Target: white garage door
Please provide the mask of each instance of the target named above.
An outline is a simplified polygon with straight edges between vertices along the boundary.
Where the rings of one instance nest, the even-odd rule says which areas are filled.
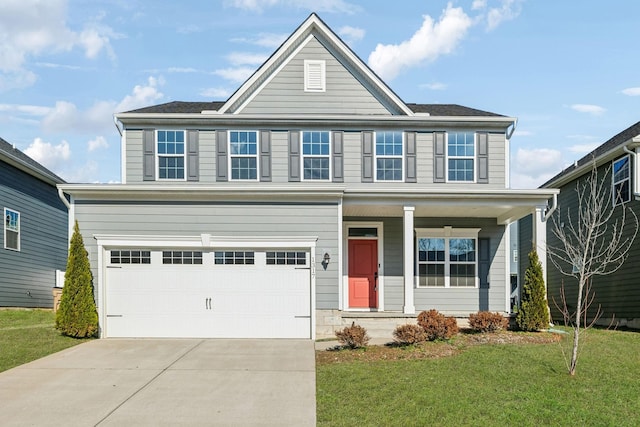
[[[161,250],[115,250],[107,250],[105,306],[106,318],[105,337],[192,337],[215,338],[311,338],[310,252],[295,250],[243,250],[223,251]]]

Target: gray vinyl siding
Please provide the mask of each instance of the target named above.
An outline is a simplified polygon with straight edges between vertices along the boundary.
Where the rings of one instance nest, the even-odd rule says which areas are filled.
[[[594,315],[594,311],[600,306],[603,318],[630,319],[640,319],[640,283],[637,279],[640,275],[640,236],[637,236],[630,249],[628,258],[623,266],[615,272],[609,275],[592,277],[592,290],[595,295],[595,299],[589,314],[590,318]],[[570,276],[561,275],[549,258],[547,263],[548,273],[547,277],[548,293],[552,315],[555,320],[561,320],[561,316],[553,301],[560,301],[560,291],[563,284],[569,305],[574,307],[577,295],[577,279]],[[569,222],[567,212],[577,213],[578,209],[577,193],[575,190],[576,180],[562,187],[558,200],[558,208],[551,218],[547,225],[547,242],[549,247],[557,247],[561,244],[552,232],[553,221],[564,222],[566,227]],[[598,169],[600,179],[606,179],[604,187],[610,198],[611,184],[611,171],[605,174],[607,167],[611,167],[610,161]],[[626,223],[624,230],[626,238],[632,236],[635,222],[631,214],[627,214]],[[640,218],[640,202],[633,199],[624,205],[630,207]],[[610,222],[611,227],[616,220],[621,220],[621,206],[617,206]]]
[[[240,114],[259,114],[267,111],[271,114],[299,113],[303,111],[307,114],[365,114],[390,115],[389,111],[314,37],[296,56],[292,58],[242,110]],[[326,92],[304,92],[304,59],[321,60],[326,60]]]
[[[337,204],[323,203],[233,203],[175,203],[167,202],[131,203],[78,201],[75,210],[89,254],[94,278],[98,277],[97,243],[93,237],[95,234],[183,236],[198,236],[202,233],[208,233],[215,236],[254,236],[259,237],[276,236],[318,236],[317,251],[327,251],[332,254],[338,254],[338,217]],[[316,260],[316,309],[338,309],[338,262],[330,262],[326,270],[320,264],[320,257]]]
[[[341,187],[345,185],[362,183],[362,132],[372,129],[338,129],[330,126],[322,129],[329,131],[344,130],[343,139],[344,183],[335,183]],[[199,180],[188,185],[236,185],[242,181],[216,182],[216,129],[199,130]],[[417,184],[430,188],[440,188],[444,186],[462,186],[469,187],[469,183],[433,183],[433,131],[418,131],[416,135],[416,150]],[[164,185],[171,181],[143,181],[142,130],[126,130],[126,180],[127,184]],[[489,184],[472,184],[485,189],[492,188],[505,188],[505,152],[504,133],[489,133]],[[272,170],[271,183],[288,183],[288,149],[287,130],[271,130],[271,152]],[[305,129],[291,129],[296,132]],[[371,185],[379,185],[384,183],[371,183]],[[246,129],[259,130],[258,128],[244,128]],[[416,186],[412,182],[408,186]],[[300,184],[292,183],[293,187]]]
[[[20,251],[4,249],[4,221],[0,227],[2,231],[0,235],[0,307],[30,307],[53,308],[52,288],[55,284],[55,269],[65,270],[67,257],[68,219],[66,208],[58,198],[56,188],[4,163],[0,163],[0,209],[8,208],[20,212]]]

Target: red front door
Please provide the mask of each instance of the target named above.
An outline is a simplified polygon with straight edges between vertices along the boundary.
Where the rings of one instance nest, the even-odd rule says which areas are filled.
[[[378,271],[377,248],[377,240],[348,240],[349,252],[349,263],[348,267],[349,281],[349,307],[354,308],[374,308],[378,307],[377,282]]]

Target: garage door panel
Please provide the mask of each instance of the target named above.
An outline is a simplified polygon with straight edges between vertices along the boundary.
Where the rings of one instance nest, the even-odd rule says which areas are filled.
[[[182,337],[243,338],[310,338],[311,299],[310,270],[303,266],[281,265],[260,265],[257,258],[254,265],[218,265],[205,262],[201,265],[126,265],[119,268],[107,268],[106,283],[106,337]],[[204,260],[214,260],[205,256]]]

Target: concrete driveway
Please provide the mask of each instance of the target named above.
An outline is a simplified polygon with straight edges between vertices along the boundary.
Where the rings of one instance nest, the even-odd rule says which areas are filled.
[[[2,425],[57,425],[74,426],[243,425],[313,426],[316,420],[314,343],[309,340],[295,340],[103,339],[88,342],[5,372],[0,373],[0,417]]]

